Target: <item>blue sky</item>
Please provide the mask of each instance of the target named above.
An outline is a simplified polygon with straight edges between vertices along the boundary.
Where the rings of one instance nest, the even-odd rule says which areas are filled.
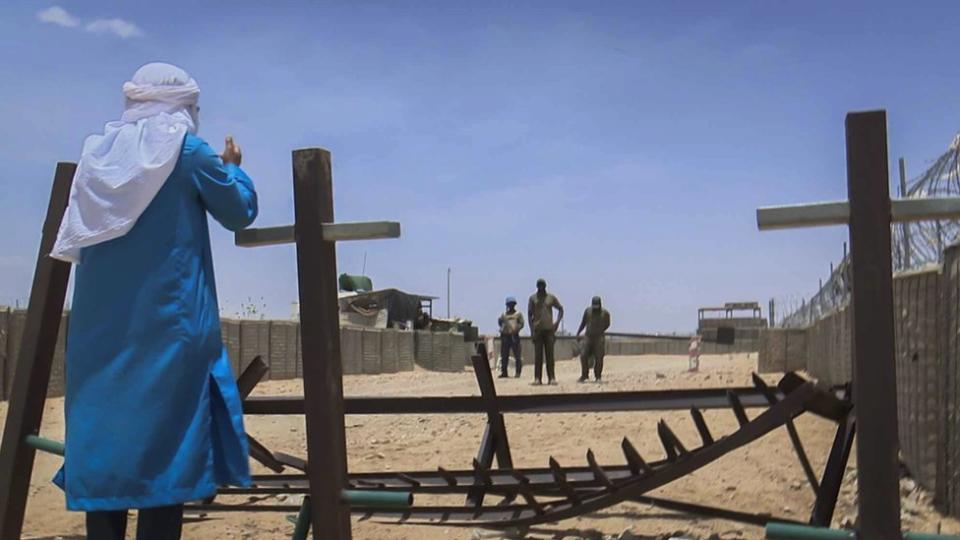
[[[525,298],[543,275],[575,320],[594,294],[603,295],[618,331],[689,331],[696,326],[696,307],[732,301],[812,293],[840,252],[847,232],[841,228],[758,233],[753,212],[760,205],[842,198],[846,195],[843,122],[846,111],[888,108],[892,174],[901,155],[913,177],[944,150],[960,126],[960,72],[953,67],[960,4],[871,2],[296,2],[211,4],[194,2],[5,2],[0,12],[0,164],[0,304],[26,299],[55,161],[77,159],[83,137],[120,115],[122,85],[141,63],[171,61],[189,70],[202,86],[200,134],[220,149],[225,134],[235,135],[261,198],[260,227],[292,221],[291,149],[319,145],[332,151],[338,220],[400,220],[403,239],[340,245],[339,270],[358,273],[365,264],[376,285],[445,297],[446,268],[453,268],[452,310],[491,330],[506,294]],[[212,233],[223,313],[234,314],[248,298],[267,305],[267,315],[286,318],[297,293],[293,247],[238,249],[224,230]]]

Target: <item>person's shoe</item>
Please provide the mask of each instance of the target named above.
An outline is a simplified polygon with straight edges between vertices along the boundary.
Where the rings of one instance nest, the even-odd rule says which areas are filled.
[[[596,383],[600,383],[602,382],[601,377],[596,377],[595,380]]]
[[[549,379],[548,381],[548,385],[556,385],[558,384],[556,380],[557,379]]]
[[[585,376],[581,376],[578,380],[577,382],[579,383],[583,383],[587,381],[589,379]]]
[[[533,381],[532,385],[537,386],[542,385],[542,381],[538,379]]]
[[[506,372],[501,372],[498,376],[498,378],[506,378],[508,377]]]
[[[517,370],[515,373],[515,378],[520,378],[521,374],[521,370]]]

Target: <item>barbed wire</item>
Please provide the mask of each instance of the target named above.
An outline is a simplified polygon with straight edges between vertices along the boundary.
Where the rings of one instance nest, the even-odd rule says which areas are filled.
[[[891,254],[895,271],[904,271],[941,263],[945,248],[960,239],[960,220],[932,220],[919,222],[892,224]],[[831,274],[812,297],[784,296],[772,299],[776,315],[775,326],[789,328],[808,326],[824,316],[843,307],[849,302],[852,285],[851,266],[845,246],[841,262],[831,268]],[[937,159],[931,167],[909,182],[903,197],[909,198],[960,197],[960,133],[954,137],[946,152]]]

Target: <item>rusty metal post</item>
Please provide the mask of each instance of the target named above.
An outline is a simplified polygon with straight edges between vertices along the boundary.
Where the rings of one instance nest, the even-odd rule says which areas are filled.
[[[859,414],[857,420],[857,449],[860,537],[875,540],[901,540],[899,490],[897,392],[894,340],[891,246],[891,212],[885,111],[849,113],[846,118],[846,141],[848,192],[850,211],[849,233],[853,280],[853,327],[854,401]]]
[[[351,536],[350,509],[341,500],[341,492],[348,486],[339,326],[335,241],[324,240],[323,223],[334,223],[333,195],[330,153],[323,149],[311,148],[293,151],[295,229],[302,336],[301,341],[308,463],[313,539],[349,540]]]
[[[486,347],[485,343],[480,343],[475,354],[471,356],[471,360],[480,391],[483,404],[487,414],[487,420],[477,457],[478,464],[485,469],[491,469],[495,456],[500,469],[513,469],[513,463],[503,416],[499,408],[495,386],[488,360]],[[481,486],[469,492],[466,499],[467,504],[479,507],[483,502],[485,491]]]
[[[53,247],[68,201],[76,164],[61,162],[57,166],[38,253],[23,336],[16,365],[0,453],[0,539],[20,539],[35,454],[35,449],[24,443],[27,436],[37,433],[41,424],[52,364],[68,284],[71,264],[48,257]]]

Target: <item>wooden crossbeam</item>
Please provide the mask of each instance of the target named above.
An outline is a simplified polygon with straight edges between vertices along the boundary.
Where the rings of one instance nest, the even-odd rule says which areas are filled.
[[[881,540],[901,540],[898,451],[897,389],[894,341],[891,242],[891,222],[960,218],[960,198],[890,199],[886,119],[885,111],[849,113],[846,118],[847,185],[849,201],[761,208],[757,210],[757,226],[762,230],[830,225],[849,225],[853,286],[852,302],[853,322],[852,350],[854,403],[860,413],[857,418],[857,450],[860,529],[857,537]]]
[[[850,221],[850,204],[846,201],[834,201],[802,204],[764,207],[757,209],[757,223],[760,230],[767,230],[837,225],[847,225]],[[944,219],[960,219],[960,197],[896,199],[890,200],[890,217],[892,222],[902,222]]]
[[[322,240],[327,241],[349,241],[399,238],[401,233],[400,223],[391,221],[370,222],[322,223]],[[244,229],[235,233],[235,245],[242,247],[254,247],[287,244],[296,242],[294,225],[272,227]]]

